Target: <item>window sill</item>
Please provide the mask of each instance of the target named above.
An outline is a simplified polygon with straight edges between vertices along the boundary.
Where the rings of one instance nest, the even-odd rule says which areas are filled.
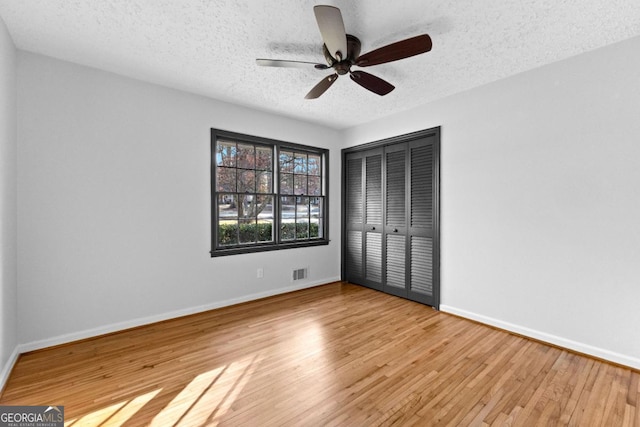
[[[330,241],[326,238],[321,240],[274,244],[254,245],[242,247],[236,247],[225,249],[218,249],[210,251],[211,257],[217,257],[231,255],[251,253],[279,250],[310,247],[328,245]]]

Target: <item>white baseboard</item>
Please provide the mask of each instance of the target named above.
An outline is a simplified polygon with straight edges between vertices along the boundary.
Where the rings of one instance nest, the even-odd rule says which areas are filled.
[[[339,281],[341,277],[335,277],[331,278],[325,278],[319,281],[309,282],[262,292],[243,296],[223,301],[218,301],[203,305],[161,314],[103,326],[95,328],[57,336],[43,340],[35,341],[19,345],[17,349],[17,354],[32,351],[111,333],[162,321],[198,313],[272,296],[304,289]]]
[[[20,355],[19,346],[16,346],[5,364],[0,372],[0,393],[4,388],[6,383],[19,356]]]
[[[440,305],[440,311],[452,314],[488,325],[554,345],[605,360],[618,364],[630,367],[634,369],[640,369],[640,359],[638,358],[614,352],[543,332],[482,315],[447,305]]]

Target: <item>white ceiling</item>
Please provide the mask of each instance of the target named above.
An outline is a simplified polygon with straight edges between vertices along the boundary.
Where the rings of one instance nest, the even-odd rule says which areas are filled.
[[[493,0],[403,0],[392,2],[385,0],[62,0],[0,0],[0,14],[18,48],[234,103],[322,124],[340,129],[376,119],[499,79],[632,37],[640,35],[640,0]],[[304,95],[330,71],[258,67],[255,58],[285,59],[324,62],[321,37],[313,14],[314,4],[332,4],[341,9],[347,31],[361,39],[363,54],[382,45],[427,32],[433,40],[433,50],[426,54],[365,69],[397,86],[395,91],[383,97],[370,93],[343,76],[318,100],[305,100]]]

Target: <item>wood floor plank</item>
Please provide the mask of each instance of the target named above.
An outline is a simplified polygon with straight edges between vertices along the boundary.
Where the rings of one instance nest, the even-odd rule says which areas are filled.
[[[64,405],[67,426],[177,426],[210,425],[250,426],[347,425],[388,426],[475,425],[479,426],[590,425],[640,426],[640,373],[544,344],[434,310],[429,307],[350,284],[340,282],[211,311],[21,355],[0,398],[0,405]]]

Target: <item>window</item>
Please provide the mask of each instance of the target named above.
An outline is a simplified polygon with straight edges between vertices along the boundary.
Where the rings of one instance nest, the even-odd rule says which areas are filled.
[[[212,246],[211,255],[216,256],[270,250],[328,244],[327,191],[328,168],[327,164],[328,150],[212,129]]]

